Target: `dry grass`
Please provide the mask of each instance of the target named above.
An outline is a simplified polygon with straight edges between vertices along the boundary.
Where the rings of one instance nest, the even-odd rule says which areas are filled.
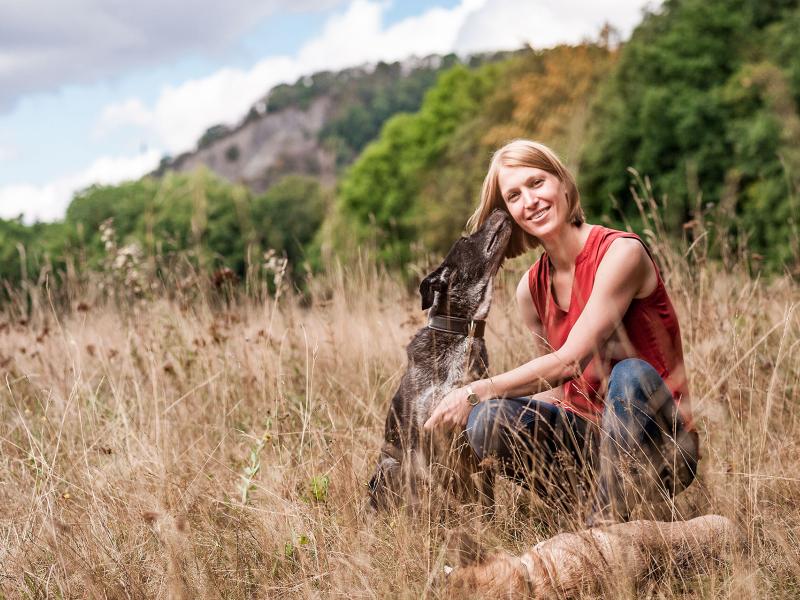
[[[94,299],[72,311],[55,311],[41,294],[24,320],[17,304],[7,306],[0,320],[0,590],[8,598],[439,598],[448,524],[438,519],[396,513],[375,519],[365,509],[366,484],[381,441],[384,413],[405,365],[404,345],[423,320],[416,298],[391,278],[372,268],[358,265],[347,269],[335,268],[311,283],[310,304],[291,295],[261,303],[243,298],[228,305],[153,298],[123,309]],[[800,418],[800,289],[788,279],[752,280],[742,270],[705,262],[694,247],[687,256],[655,244],[679,315],[704,451],[700,478],[673,506],[676,515],[687,517],[713,512],[733,518],[745,528],[751,545],[741,562],[687,581],[676,574],[638,592],[651,598],[790,598],[800,594]],[[551,513],[527,493],[503,481],[497,521],[483,528],[488,543],[519,550],[570,525],[568,517]],[[530,342],[516,316],[512,291],[525,264],[513,261],[499,278],[487,341],[494,372],[528,360]]]

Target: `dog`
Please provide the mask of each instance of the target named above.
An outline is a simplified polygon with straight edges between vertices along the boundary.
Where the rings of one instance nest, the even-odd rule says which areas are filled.
[[[429,309],[429,323],[417,332],[407,347],[408,365],[391,403],[385,423],[384,440],[375,472],[369,483],[370,504],[375,510],[404,502],[412,508],[418,504],[418,488],[425,482],[430,487],[442,486],[464,503],[479,502],[490,509],[493,505],[493,473],[491,469],[482,469],[461,431],[426,433],[423,426],[441,399],[450,391],[488,375],[488,357],[483,333],[491,302],[494,278],[504,259],[511,235],[511,218],[505,211],[495,210],[477,232],[456,241],[440,266],[421,281],[420,290],[423,310]]]
[[[460,566],[450,571],[444,582],[450,597],[561,599],[601,594],[614,590],[627,597],[622,588],[634,587],[655,576],[674,570],[683,577],[706,572],[711,565],[733,557],[745,547],[745,538],[739,527],[727,518],[717,515],[707,515],[686,521],[669,522],[637,521],[557,535],[538,544],[518,557],[503,551],[485,556],[474,539],[454,537],[450,539],[451,550],[456,551]]]

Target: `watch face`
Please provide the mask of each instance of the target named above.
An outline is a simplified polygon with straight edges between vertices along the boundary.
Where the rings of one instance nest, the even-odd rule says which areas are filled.
[[[472,393],[468,395],[467,400],[468,398],[468,403],[472,406],[476,406],[479,402],[480,400],[477,394],[473,393]]]

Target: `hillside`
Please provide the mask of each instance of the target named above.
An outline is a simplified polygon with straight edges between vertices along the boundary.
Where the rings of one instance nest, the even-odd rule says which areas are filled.
[[[559,533],[580,530],[594,499],[560,503],[564,490],[498,478],[496,512],[489,518],[472,505],[438,510],[442,490],[423,484],[416,508],[374,514],[368,507],[368,486],[382,445],[385,417],[408,362],[405,346],[426,320],[416,287],[461,232],[477,201],[492,151],[516,136],[537,139],[553,147],[577,177],[587,221],[636,230],[647,244],[678,318],[691,409],[702,452],[695,482],[672,502],[649,499],[635,507],[633,519],[682,520],[713,513],[733,519],[748,542],[741,552],[693,563],[701,574],[689,575],[679,552],[665,564],[646,556],[652,579],[636,587],[626,573],[608,569],[599,598],[686,600],[797,599],[800,592],[800,159],[800,0],[666,0],[619,46],[604,32],[596,42],[462,59],[447,56],[323,72],[271,89],[238,123],[209,127],[193,151],[163,161],[158,171],[134,181],[89,187],[75,194],[62,222],[33,224],[0,218],[0,600],[11,598],[452,599],[444,569],[479,553],[463,534],[474,535],[486,549],[520,552]],[[522,323],[516,287],[538,255],[532,251],[504,263],[494,282],[486,333],[490,378],[531,361],[541,344]],[[489,459],[483,468],[509,466]]]
[[[355,67],[336,72],[320,72],[301,78],[293,84],[281,84],[268,91],[233,128],[223,124],[211,126],[198,142],[196,150],[163,161],[156,174],[160,175],[167,171],[190,172],[202,166],[230,182],[243,184],[256,193],[262,192],[288,174],[313,176],[324,186],[332,186],[339,170],[352,162],[368,142],[377,137],[385,121],[397,113],[418,111],[426,92],[434,85],[440,73],[463,61],[453,54],[444,57],[435,55],[401,61]],[[494,53],[474,56],[466,61],[472,65],[500,60],[513,53]]]
[[[466,220],[476,206],[481,185],[490,156],[495,149],[514,137],[534,138],[553,146],[574,170],[580,171],[579,159],[590,116],[590,106],[600,82],[609,74],[617,54],[604,43],[588,43],[577,46],[561,46],[545,50],[520,52],[506,60],[470,69],[458,65],[444,73],[426,96],[418,112],[394,117],[387,122],[378,139],[367,147],[341,180],[336,200],[335,215],[328,240],[337,253],[347,252],[348,246],[369,241],[375,245],[381,257],[389,263],[404,264],[413,258],[415,245],[425,251],[444,252],[463,229]]]
[[[179,172],[191,172],[201,167],[206,167],[228,181],[244,184],[254,191],[262,192],[284,175],[291,173],[317,176],[325,184],[331,185],[334,181],[336,161],[335,154],[320,143],[319,134],[325,124],[330,120],[331,98],[326,95],[313,100],[307,111],[291,106],[274,113],[267,113],[246,121],[241,125],[192,152],[183,154],[170,163],[167,169]]]
[[[800,20],[799,0],[763,4],[752,0],[670,0],[656,12],[647,13],[627,43],[617,46],[607,30],[593,43],[474,57],[465,62],[452,55],[315,74],[270,90],[236,126],[215,125],[202,136],[195,151],[163,162],[157,176],[113,186],[95,186],[76,194],[64,222],[33,228],[0,219],[0,278],[12,286],[50,272],[52,281],[63,281],[70,270],[89,271],[108,261],[98,226],[111,218],[121,246],[136,245],[155,271],[181,260],[205,271],[229,267],[244,281],[266,251],[287,257],[294,274],[315,270],[329,258],[349,259],[366,251],[410,280],[430,254],[445,251],[474,210],[490,156],[504,142],[516,137],[534,138],[553,147],[576,174],[588,221],[645,232],[639,198],[651,196],[662,215],[664,237],[694,241],[705,226],[710,238],[709,258],[729,265],[744,259],[752,272],[800,274],[800,231],[797,216],[800,203],[800,52],[795,31]]]

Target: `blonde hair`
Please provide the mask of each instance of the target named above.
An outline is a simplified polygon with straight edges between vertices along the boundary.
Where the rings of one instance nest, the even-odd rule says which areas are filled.
[[[490,165],[482,186],[479,206],[467,222],[468,229],[473,232],[481,226],[495,209],[508,211],[499,186],[499,172],[501,167],[535,167],[556,176],[565,186],[569,214],[568,219],[571,224],[579,226],[586,220],[581,205],[579,192],[573,176],[553,151],[543,144],[528,139],[515,139],[499,149],[493,154]],[[539,240],[514,223],[510,242],[506,254],[506,258],[513,258],[539,245]]]

